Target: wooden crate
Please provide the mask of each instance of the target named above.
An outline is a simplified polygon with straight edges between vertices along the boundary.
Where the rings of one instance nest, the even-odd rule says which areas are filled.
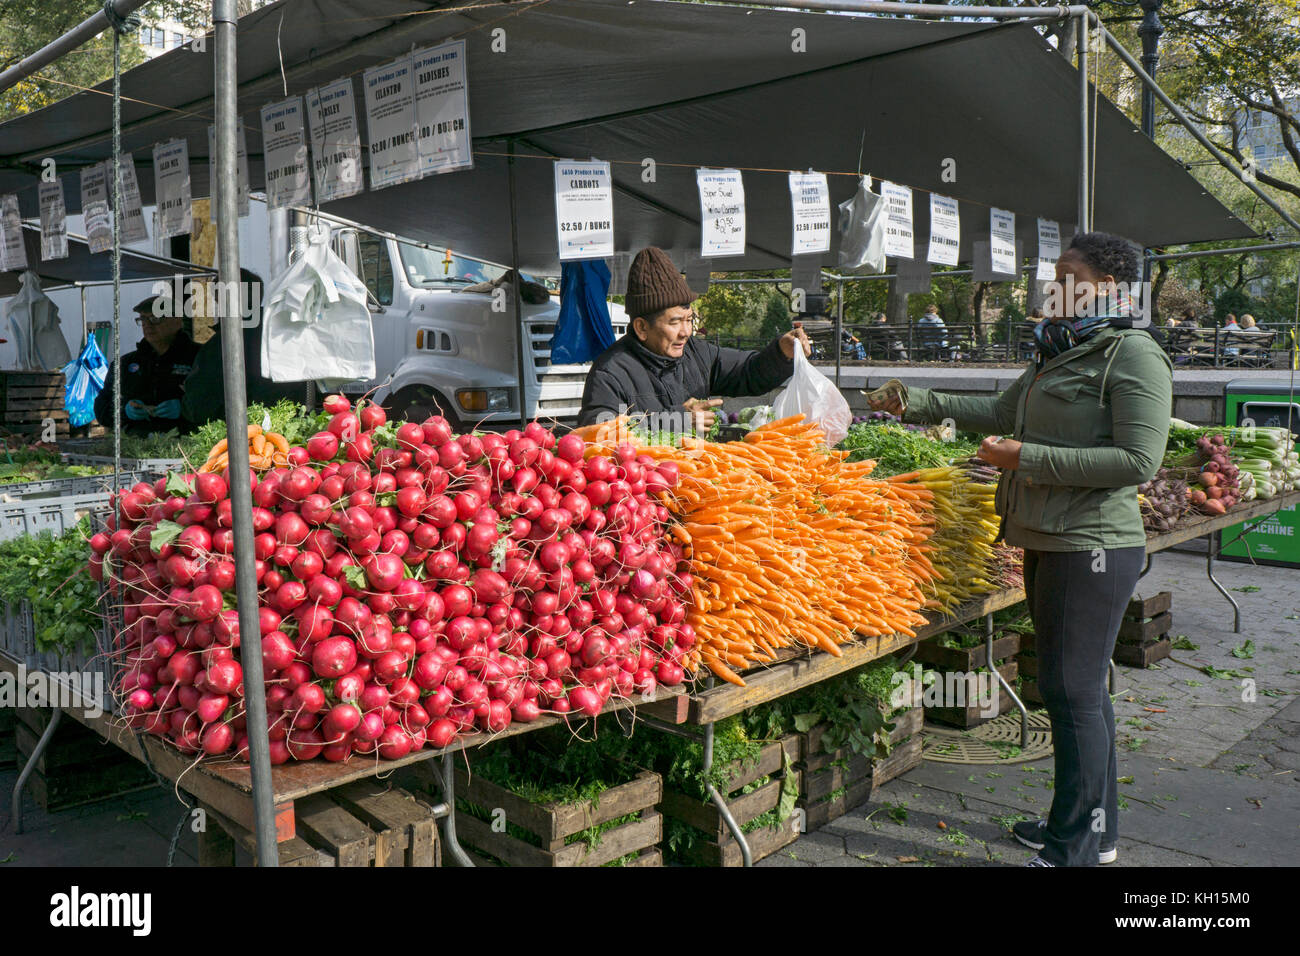
[[[1167,635],[1156,640],[1138,645],[1116,645],[1112,658],[1116,663],[1132,667],[1145,668],[1160,660],[1164,659],[1170,656],[1172,652],[1172,642]]]
[[[508,790],[458,766],[455,773],[457,798],[491,811],[502,810],[501,822],[522,828],[537,839],[539,846],[501,830],[500,826],[458,810],[456,816],[457,839],[468,849],[476,850],[479,858],[492,857],[509,866],[600,866],[635,852],[639,854],[634,865],[657,865],[659,858],[656,851],[662,835],[662,820],[655,807],[663,795],[662,781],[658,774],[643,770],[633,780],[602,792],[598,800],[567,803],[535,804]],[[635,818],[600,834],[599,844],[589,849],[584,841],[568,842],[569,838],[599,824],[635,814]]]
[[[26,786],[38,805],[49,813],[156,786],[158,782],[145,766],[70,718],[64,718],[45,751],[37,760]],[[50,719],[50,710],[23,707],[17,710],[14,730],[15,754],[19,767],[26,764]]]
[[[935,707],[927,708],[925,719],[940,723],[967,729],[980,725],[1011,709],[1012,705],[1010,695],[999,686],[997,712],[989,716],[982,705],[977,702],[961,707]],[[1010,685],[1014,686],[1018,671],[1018,661],[1012,660],[998,665],[997,670]],[[967,674],[966,701],[975,699],[978,689],[974,674]],[[948,683],[945,672],[936,672],[936,687],[941,680],[946,688]]]
[[[818,725],[803,735],[802,785],[798,807],[804,811],[804,823],[807,830],[817,829],[871,798],[882,785],[920,764],[922,759],[922,741],[919,735],[924,723],[924,711],[918,705],[896,716],[894,729],[890,734],[891,752],[886,756],[868,757],[845,750],[826,751],[822,743],[826,725]]]
[[[986,647],[984,643],[970,648],[952,648],[940,646],[933,639],[919,643],[914,659],[937,670],[950,671],[970,671],[986,666]],[[996,637],[993,643],[993,661],[1002,661],[1016,656],[1021,646],[1020,635],[1011,631]]]
[[[277,845],[280,867],[433,867],[441,865],[441,843],[432,809],[408,792],[380,780],[365,779],[294,801],[296,836]],[[216,821],[201,836],[199,850],[201,865],[234,865],[236,843],[256,859],[256,840],[252,833],[205,807],[209,817]]]
[[[15,711],[9,708],[0,709],[0,770],[16,767]]]
[[[737,761],[725,768],[726,780],[724,796],[730,813],[742,828],[779,805],[785,780],[784,769],[788,762],[795,776],[794,785],[800,787],[801,775],[795,767],[802,756],[802,735],[787,736],[763,746],[756,761],[746,765]],[[698,842],[684,853],[684,862],[702,866],[740,867],[744,862],[741,850],[717,808],[711,801],[703,802],[697,797],[666,788],[658,808],[664,816],[684,823],[706,835],[706,840]],[[800,835],[798,815],[794,815],[780,826],[753,830],[745,834],[753,862],[757,862],[793,842]],[[743,789],[761,778],[770,776],[774,779],[748,793],[740,793]]]
[[[65,408],[64,375],[60,372],[0,372],[0,424],[11,432],[19,434],[39,434],[43,429],[43,419],[54,419],[57,438],[67,438],[70,432],[67,412]]]

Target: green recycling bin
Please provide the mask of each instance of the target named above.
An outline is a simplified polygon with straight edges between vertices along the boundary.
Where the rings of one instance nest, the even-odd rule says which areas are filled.
[[[1294,505],[1258,522],[1252,522],[1252,530],[1243,535],[1243,524],[1221,531],[1221,557],[1225,559],[1288,567],[1300,567],[1300,513]],[[1234,380],[1225,385],[1225,425],[1240,426],[1248,420],[1261,427],[1288,427],[1300,438],[1300,388],[1293,398],[1290,384],[1285,381],[1251,380]]]

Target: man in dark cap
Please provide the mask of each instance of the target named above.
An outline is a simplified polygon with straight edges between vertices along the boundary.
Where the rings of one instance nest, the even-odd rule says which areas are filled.
[[[586,378],[579,426],[630,413],[690,415],[698,432],[711,428],[721,396],[759,396],[783,384],[793,373],[794,350],[800,343],[808,356],[812,346],[801,327],[789,332],[757,351],[721,348],[693,335],[697,317],[690,305],[698,298],[665,252],[657,247],[646,247],[635,256],[628,275],[625,309],[631,320],[628,332],[595,360]],[[670,430],[672,425],[660,424],[662,430]]]
[[[144,341],[134,350],[122,356],[122,425],[131,432],[146,433],[188,428],[189,424],[183,417],[181,407],[183,383],[191,371],[198,347],[182,329],[183,319],[179,308],[169,295],[154,295],[143,300],[135,306],[135,320],[141,327]],[[97,422],[109,429],[113,428],[114,404],[114,376],[111,367],[104,388],[96,399],[95,408]]]

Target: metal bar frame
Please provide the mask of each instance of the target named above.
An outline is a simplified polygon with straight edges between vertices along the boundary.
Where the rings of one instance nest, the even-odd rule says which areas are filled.
[[[986,665],[995,676],[1002,690],[1009,694],[1013,703],[1020,713],[1021,739],[1021,745],[1022,749],[1028,746],[1028,712],[1025,704],[996,667],[993,657],[993,645],[995,629],[993,612],[985,614],[985,631]]]
[[[51,718],[28,759],[21,771],[12,793],[12,819],[15,834],[21,834],[23,830],[23,794],[28,778],[47,749],[62,719],[63,711],[56,705],[52,710]]]
[[[101,8],[77,26],[62,35],[0,74],[0,94],[66,54],[72,52],[104,31],[113,27],[106,11]],[[113,0],[112,9],[118,17],[125,18],[150,0]]]

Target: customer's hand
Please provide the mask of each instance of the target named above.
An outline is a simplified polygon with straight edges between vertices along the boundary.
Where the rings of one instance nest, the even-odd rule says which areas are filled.
[[[793,329],[780,338],[782,352],[788,360],[794,360],[795,342],[802,343],[805,357],[811,357],[811,343],[804,329],[800,326]]]
[[[162,402],[157,405],[154,410],[154,417],[165,419],[178,419],[181,414],[181,407],[179,399],[170,399]]]
[[[709,431],[717,417],[713,410],[724,404],[722,398],[712,398],[708,399],[688,399],[682,406],[690,413],[692,425],[697,434],[703,434]]]
[[[1003,469],[1014,470],[1019,467],[1021,442],[996,436],[988,436],[982,441],[976,457],[987,463]]]
[[[133,421],[147,421],[150,416],[149,412],[146,406],[138,400],[129,400],[124,407],[124,413],[127,418]]]

